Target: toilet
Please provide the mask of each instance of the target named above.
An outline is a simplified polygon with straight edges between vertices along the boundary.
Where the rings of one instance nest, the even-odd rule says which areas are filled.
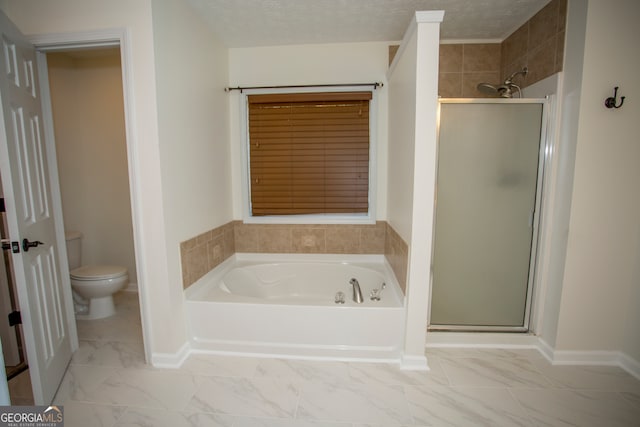
[[[75,310],[77,319],[100,319],[112,316],[115,312],[113,297],[114,293],[126,287],[128,283],[128,272],[126,267],[110,265],[81,265],[81,245],[82,233],[75,231],[67,231],[65,236],[69,267]]]

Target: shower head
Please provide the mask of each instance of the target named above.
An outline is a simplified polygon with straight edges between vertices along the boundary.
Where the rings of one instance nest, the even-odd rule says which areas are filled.
[[[495,86],[488,83],[479,83],[477,86],[477,90],[485,94],[492,95],[494,95],[498,93],[498,88]]]
[[[517,92],[518,98],[522,98],[522,92],[521,87],[517,85],[509,82],[509,83],[498,86],[497,90],[500,97],[505,98],[513,98],[515,93]]]
[[[503,98],[512,98],[514,93],[514,89],[516,89],[519,97],[522,98],[522,91],[519,85],[515,84],[512,80],[519,74],[525,75],[528,73],[528,69],[529,68],[525,67],[521,70],[517,71],[512,74],[501,84],[495,86],[491,84],[487,83],[479,83],[477,86],[477,90],[487,95],[497,95]]]

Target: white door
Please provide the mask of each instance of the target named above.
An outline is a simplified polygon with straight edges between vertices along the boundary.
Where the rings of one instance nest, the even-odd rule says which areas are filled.
[[[60,271],[61,267],[55,225],[46,148],[44,138],[42,111],[38,86],[35,51],[33,47],[4,14],[0,13],[1,44],[0,63],[0,168],[5,199],[10,240],[18,243],[19,252],[12,255],[30,373],[36,404],[49,404],[52,400],[71,357],[72,347],[67,316],[68,292],[65,299]],[[22,243],[31,243],[31,247]]]

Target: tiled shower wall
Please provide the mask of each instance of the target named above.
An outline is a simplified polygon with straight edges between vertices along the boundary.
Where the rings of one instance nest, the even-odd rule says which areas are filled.
[[[501,70],[503,79],[526,65],[529,71],[521,86],[525,87],[563,70],[563,62],[565,31],[567,14],[567,0],[553,0],[506,39],[501,44]]]
[[[514,82],[523,88],[563,70],[564,41],[567,10],[567,0],[553,0],[501,43],[475,44],[441,44],[439,60],[439,96],[446,98],[473,98],[489,96],[476,90],[477,84],[483,82],[495,84],[502,82],[510,75],[526,66],[530,72],[524,77],[520,76],[514,77]],[[397,46],[389,46],[390,64],[397,50]]]
[[[180,243],[183,284],[185,289],[236,252],[261,253],[371,254],[385,254],[403,290],[405,286],[407,269],[408,246],[386,222],[380,221],[373,225],[281,225],[245,224],[240,221],[234,221]]]
[[[446,98],[464,98],[487,97],[476,89],[477,84],[481,82],[498,83],[500,79],[501,44],[441,44],[439,59],[439,96]]]

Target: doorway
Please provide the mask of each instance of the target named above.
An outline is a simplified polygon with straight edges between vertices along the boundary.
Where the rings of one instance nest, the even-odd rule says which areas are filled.
[[[121,54],[119,46],[100,46],[50,52],[46,53],[47,69],[55,142],[65,234],[81,235],[81,265],[116,265],[126,267],[129,277],[129,287],[113,296],[117,306],[125,300],[129,311],[140,312],[137,297],[121,297],[122,293],[137,292],[137,277],[132,218],[123,91]],[[109,321],[77,320],[79,342],[95,336],[96,325],[109,329]],[[113,338],[119,338],[115,334],[106,332]]]
[[[484,100],[441,100],[439,132],[436,210],[430,324],[430,330],[494,331],[528,331],[532,289],[534,278],[544,156],[545,100]]]

